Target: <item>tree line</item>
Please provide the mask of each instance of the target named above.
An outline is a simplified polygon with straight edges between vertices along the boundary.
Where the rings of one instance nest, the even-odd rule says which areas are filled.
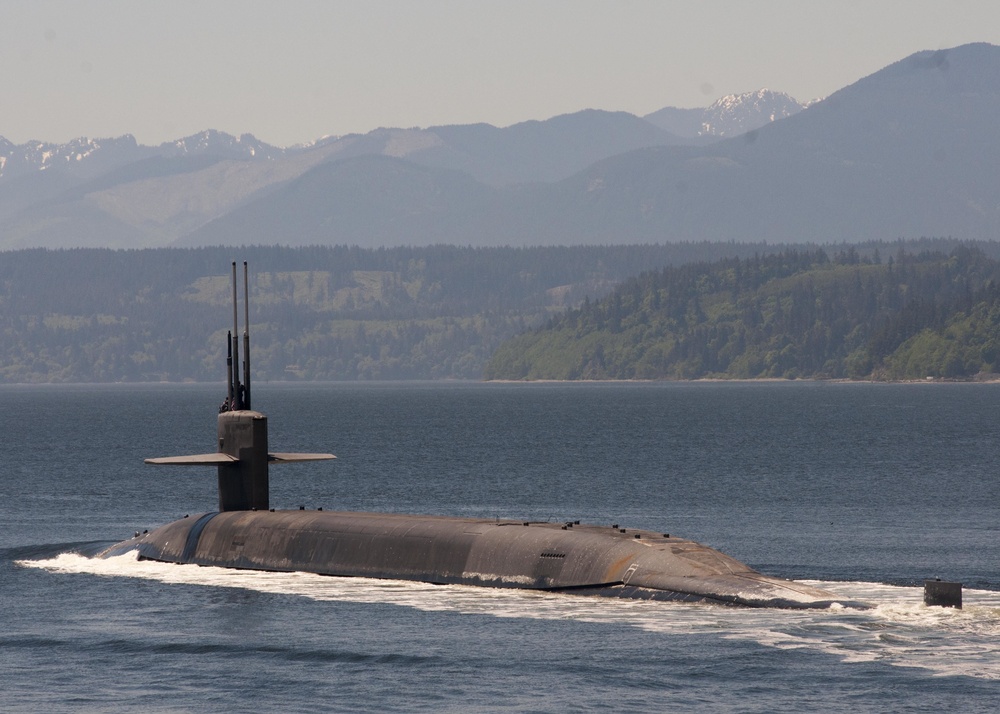
[[[854,246],[790,249],[772,254],[663,267],[626,280],[609,295],[552,317],[545,324],[507,342],[495,352],[484,372],[490,379],[624,379],[775,378],[922,379],[929,377],[961,379],[1000,372],[1000,263],[975,244],[954,244],[947,252],[901,243],[870,246],[863,251]]]
[[[871,299],[883,307],[869,337],[877,352],[920,326],[943,330],[951,311],[939,297],[957,289],[950,283],[935,287],[932,255],[951,255],[963,245],[947,239],[821,247],[725,243],[517,248],[443,246],[364,249],[353,246],[295,248],[273,247],[130,250],[85,249],[0,251],[0,383],[64,382],[222,381],[231,309],[230,261],[249,260],[254,377],[267,380],[479,379],[485,376],[557,375],[561,378],[682,377],[710,374],[755,375],[859,374],[876,362],[855,349],[864,342],[851,326],[868,314]],[[511,339],[536,339],[545,325],[577,351],[561,370],[500,369]],[[868,285],[900,250],[906,257],[892,261],[898,294]],[[825,292],[834,268],[857,272],[861,287],[845,283],[838,294]],[[851,344],[849,371],[819,363],[819,354],[834,354]],[[967,247],[993,261],[997,244],[983,243]],[[976,297],[984,279],[970,275],[966,293]],[[898,361],[878,363],[881,370],[903,370]],[[795,339],[778,347],[779,334],[809,336]],[[985,318],[970,312],[971,331]],[[921,349],[932,355],[941,346],[926,344]],[[795,290],[775,299],[786,283]]]
[[[230,263],[234,259],[250,262],[255,377],[263,379],[313,380],[479,378],[490,353],[506,339],[583,300],[600,296],[649,265],[676,263],[767,248],[729,244],[682,244],[666,245],[492,248],[450,246],[365,248],[346,246],[110,250],[106,249],[32,250],[0,252],[0,383],[221,380],[226,330],[231,317]]]

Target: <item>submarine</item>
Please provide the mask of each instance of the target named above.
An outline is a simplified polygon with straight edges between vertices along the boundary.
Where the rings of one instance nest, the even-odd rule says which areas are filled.
[[[733,606],[787,608],[869,607],[864,603],[842,598],[831,592],[789,580],[768,576],[721,552],[673,534],[608,525],[587,525],[576,521],[556,522],[314,510],[277,510],[269,506],[269,465],[333,459],[334,454],[269,452],[266,415],[251,408],[248,266],[243,262],[243,294],[244,316],[242,382],[240,378],[237,284],[237,264],[232,264],[233,328],[227,339],[227,395],[218,412],[218,449],[215,453],[145,459],[146,463],[164,466],[217,466],[219,510],[190,515],[104,549],[96,556],[105,558],[135,553],[140,560],[276,572],[300,571],[332,576],[373,578],[638,599],[714,603]]]

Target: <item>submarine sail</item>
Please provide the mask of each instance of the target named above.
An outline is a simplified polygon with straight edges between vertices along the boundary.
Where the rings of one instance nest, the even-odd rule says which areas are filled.
[[[151,465],[214,465],[218,468],[219,510],[186,517],[105,549],[98,558],[136,552],[140,559],[231,568],[419,581],[428,583],[517,588],[624,598],[710,602],[753,607],[820,608],[835,605],[864,608],[868,606],[801,583],[763,575],[736,559],[696,542],[665,533],[573,522],[560,523],[384,513],[278,510],[269,507],[268,465],[336,458],[331,454],[269,452],[266,416],[251,409],[247,267],[244,261],[244,297],[243,374],[240,382],[236,262],[233,266],[233,331],[228,334],[227,395],[218,415],[218,449],[215,453],[145,459]]]
[[[334,454],[286,453],[272,453],[268,452],[267,416],[251,409],[249,338],[249,298],[247,261],[243,262],[244,306],[244,355],[242,384],[239,373],[239,336],[237,286],[237,265],[235,260],[232,264],[233,328],[228,337],[227,376],[227,396],[219,410],[217,434],[218,451],[214,453],[171,457],[146,458],[145,463],[157,465],[218,465],[219,511],[269,510],[269,464],[335,459]]]

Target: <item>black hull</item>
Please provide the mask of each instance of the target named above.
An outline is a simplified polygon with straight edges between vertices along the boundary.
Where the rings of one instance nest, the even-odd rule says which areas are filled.
[[[837,604],[848,607],[867,607],[817,588],[761,574],[729,556],[695,542],[655,532],[576,524],[534,523],[395,514],[309,511],[231,511],[193,515],[102,551],[101,558],[137,552],[140,559],[242,569],[418,581],[429,583],[515,588],[621,598],[715,603],[749,607],[822,608]]]

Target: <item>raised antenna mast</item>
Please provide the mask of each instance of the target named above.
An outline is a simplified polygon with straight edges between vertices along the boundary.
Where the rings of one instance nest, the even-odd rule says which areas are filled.
[[[251,402],[250,360],[249,355],[249,323],[248,278],[248,272],[247,261],[243,261],[244,275],[244,306],[245,310],[244,333],[244,387],[245,391],[244,396],[244,408],[248,410],[252,409]]]
[[[234,388],[233,381],[232,332],[227,332],[227,358],[226,362],[227,368],[227,398],[225,403],[220,411],[230,411],[233,407]]]
[[[231,341],[233,356],[233,378],[234,395],[232,409],[238,411],[243,409],[243,390],[240,384],[239,369],[239,342],[237,292],[237,266],[236,261],[232,261],[233,296],[233,329]]]

